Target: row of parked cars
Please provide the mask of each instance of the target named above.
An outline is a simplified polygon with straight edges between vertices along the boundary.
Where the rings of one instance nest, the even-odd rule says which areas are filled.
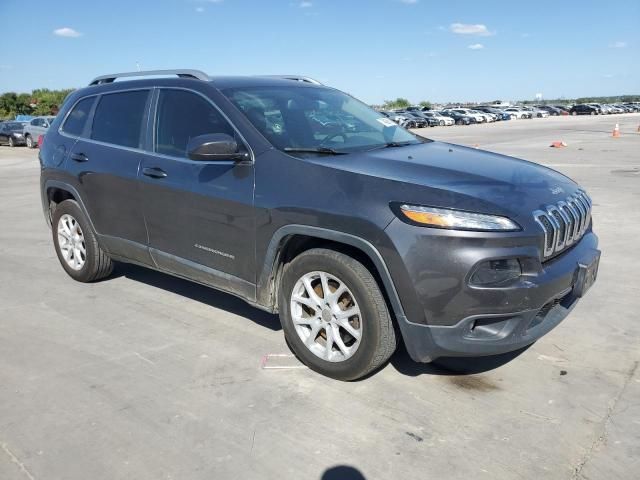
[[[471,108],[465,107],[450,107],[439,110],[432,110],[425,107],[419,107],[415,106],[400,110],[386,111],[379,112],[405,128],[419,128],[440,126],[463,125],[520,119],[545,118],[550,116],[571,115],[603,115],[640,112],[640,103],[612,104],[585,103],[571,106],[557,105],[519,106],[498,107],[490,105],[482,105]],[[11,147],[25,145],[30,148],[35,148],[53,120],[54,116],[40,116],[27,121],[0,121],[0,145],[7,145]],[[323,119],[314,119],[319,122]]]
[[[439,110],[431,110],[424,107],[409,107],[405,109],[389,111],[381,111],[379,112],[405,128],[419,128],[439,126],[463,125],[520,119],[545,118],[550,116],[571,115],[588,115],[611,114],[640,112],[640,103],[619,104],[613,105],[590,103],[588,104],[577,104],[570,107],[561,105],[516,106],[498,107],[487,105],[474,106],[473,108],[463,107],[450,107]]]
[[[51,116],[40,116],[27,121],[0,121],[0,145],[7,145],[11,147],[25,145],[30,148],[37,147],[41,137],[45,134],[51,123],[55,117]]]

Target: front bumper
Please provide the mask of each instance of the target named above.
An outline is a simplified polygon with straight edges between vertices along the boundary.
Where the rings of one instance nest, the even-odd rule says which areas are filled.
[[[414,288],[415,297],[399,291],[406,316],[398,319],[406,348],[414,361],[429,362],[440,357],[484,356],[504,353],[522,348],[535,342],[559,324],[568,315],[584,292],[582,288],[582,279],[586,265],[597,265],[600,254],[596,235],[589,230],[578,244],[557,257],[541,264],[533,255],[534,250],[523,241],[505,239],[504,243],[493,246],[486,244],[481,248],[476,248],[464,240],[449,238],[431,238],[430,255],[424,255],[424,250],[413,243],[413,249],[402,255]],[[490,258],[508,257],[529,258],[525,263],[537,264],[516,283],[504,288],[484,288],[470,287],[467,282],[469,266],[481,261],[483,257]]]

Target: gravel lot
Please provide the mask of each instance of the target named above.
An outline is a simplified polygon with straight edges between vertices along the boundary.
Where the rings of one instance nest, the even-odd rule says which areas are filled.
[[[89,285],[72,282],[59,265],[40,209],[37,151],[0,146],[0,428],[0,478],[26,480],[203,479],[488,479],[541,478],[636,479],[640,470],[640,283],[636,276],[640,260],[640,113],[614,116],[520,120],[487,125],[423,129],[421,133],[435,139],[459,143],[526,158],[555,168],[582,183],[594,200],[594,220],[603,253],[598,282],[567,320],[527,351],[501,367],[478,359],[465,365],[476,373],[463,375],[429,365],[414,364],[400,351],[382,371],[358,383],[339,383],[302,368],[262,369],[263,356],[272,353],[288,353],[277,317],[255,310],[236,298],[139,267],[120,267],[109,280]],[[299,366],[293,358],[268,358],[266,366]],[[334,467],[342,465],[357,469],[363,477],[351,476]],[[622,138],[610,138],[615,122],[620,124]],[[548,148],[555,139],[567,142],[566,149]]]

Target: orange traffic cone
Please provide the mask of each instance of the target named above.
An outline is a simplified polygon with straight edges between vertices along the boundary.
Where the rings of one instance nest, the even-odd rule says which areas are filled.
[[[555,148],[560,148],[565,147],[568,145],[563,141],[555,141],[549,146]]]
[[[619,126],[619,124],[615,124],[615,125],[614,129],[612,133],[612,137],[616,138],[621,136]]]

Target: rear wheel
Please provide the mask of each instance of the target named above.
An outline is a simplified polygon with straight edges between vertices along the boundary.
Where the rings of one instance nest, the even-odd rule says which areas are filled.
[[[8,142],[8,146],[12,148],[15,147],[15,143],[13,137],[9,136]]]
[[[52,217],[52,230],[54,246],[60,263],[69,276],[80,282],[91,282],[106,277],[111,274],[113,267],[111,259],[101,248],[83,212],[74,200],[65,200],[54,209]]]
[[[380,367],[394,352],[396,345],[395,329],[384,298],[376,280],[365,266],[353,258],[332,250],[318,248],[302,253],[285,267],[279,292],[279,306],[280,316],[286,338],[295,355],[313,370],[329,377],[345,381],[358,379]]]

